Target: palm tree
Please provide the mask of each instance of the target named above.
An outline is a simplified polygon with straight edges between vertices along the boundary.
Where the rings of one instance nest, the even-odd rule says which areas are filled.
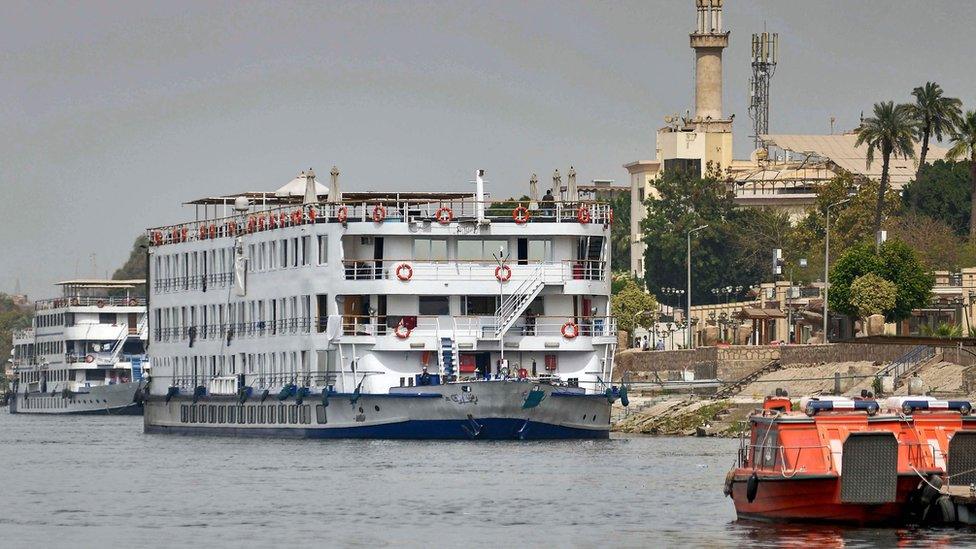
[[[917,136],[921,142],[921,146],[916,181],[918,180],[923,166],[926,160],[930,137],[934,135],[937,140],[941,142],[944,134],[951,135],[953,129],[961,114],[961,101],[957,98],[943,97],[943,90],[937,83],[928,82],[923,86],[916,87],[911,94],[915,97],[915,103],[908,106],[911,116],[917,124]],[[913,194],[913,210],[916,206],[917,194]]]
[[[891,101],[874,104],[874,116],[864,119],[857,132],[858,136],[855,145],[867,144],[867,153],[866,158],[868,166],[873,162],[875,151],[880,151],[883,163],[874,225],[875,236],[880,231],[886,190],[889,182],[890,159],[892,154],[914,157],[914,145],[915,125],[910,114],[908,105],[896,105]]]
[[[952,135],[953,144],[946,155],[951,161],[969,156],[972,194],[972,201],[970,217],[970,241],[976,240],[976,111],[968,111],[957,123]]]

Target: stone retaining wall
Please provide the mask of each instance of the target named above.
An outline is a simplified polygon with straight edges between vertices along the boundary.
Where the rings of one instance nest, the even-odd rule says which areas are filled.
[[[625,350],[616,355],[614,379],[618,381],[626,371],[634,381],[654,380],[654,372],[662,379],[668,379],[663,372],[689,370],[696,371],[696,378],[706,377],[698,374],[714,372],[715,377],[723,381],[733,381],[743,378],[777,358],[782,366],[829,363],[869,361],[882,363],[891,361],[911,350],[912,346],[890,344],[832,343],[815,345],[751,346],[735,346],[727,348],[705,347],[692,350],[654,351]],[[951,356],[957,353],[947,351]]]

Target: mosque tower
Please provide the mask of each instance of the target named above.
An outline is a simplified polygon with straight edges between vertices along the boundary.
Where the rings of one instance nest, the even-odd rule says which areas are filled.
[[[730,33],[722,31],[722,0],[696,0],[697,14],[697,27],[690,35],[690,45],[695,51],[695,121],[726,121],[730,127],[731,122],[722,120],[722,91],[723,85],[722,58],[723,50],[728,46]]]

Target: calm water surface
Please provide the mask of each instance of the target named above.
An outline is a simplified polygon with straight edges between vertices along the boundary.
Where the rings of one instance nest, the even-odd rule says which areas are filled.
[[[800,528],[736,522],[731,501],[722,495],[721,485],[737,445],[733,440],[682,438],[617,438],[607,441],[536,442],[429,442],[252,440],[144,435],[138,417],[41,417],[0,413],[0,547],[269,546],[440,546],[445,547],[582,546],[839,547],[976,545],[976,529],[903,530]]]

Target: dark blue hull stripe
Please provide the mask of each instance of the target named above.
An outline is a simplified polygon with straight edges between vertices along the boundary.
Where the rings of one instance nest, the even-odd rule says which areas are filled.
[[[253,428],[222,426],[195,426],[187,425],[165,426],[147,424],[144,429],[146,433],[159,433],[251,437],[325,438],[413,439],[507,440],[592,439],[609,439],[609,428],[597,430],[582,429],[529,421],[522,419],[489,418],[475,420],[482,427],[476,434],[469,420],[418,420],[370,426],[333,428],[281,427],[265,427]]]

